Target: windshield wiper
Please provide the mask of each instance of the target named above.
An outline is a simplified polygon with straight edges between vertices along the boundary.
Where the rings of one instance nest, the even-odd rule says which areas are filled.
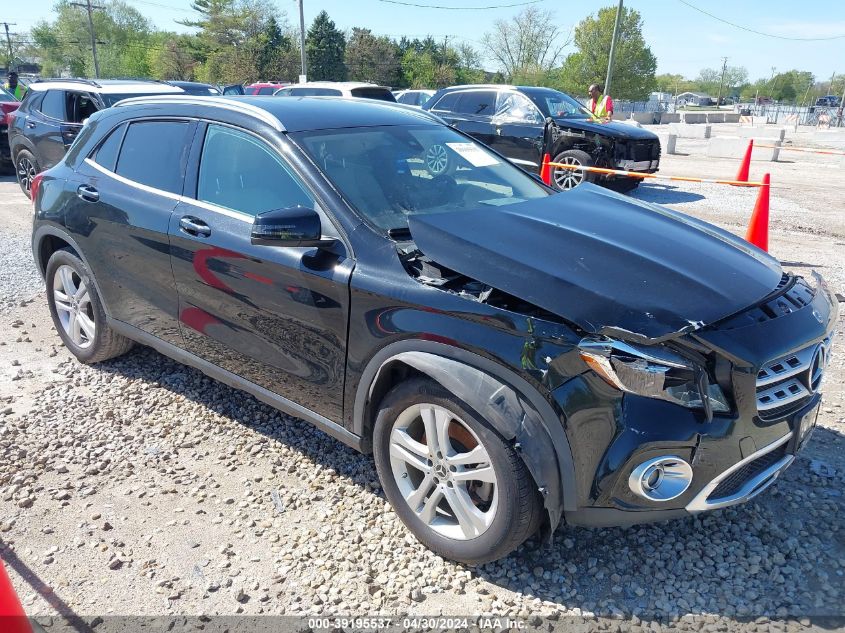
[[[406,240],[412,238],[410,230],[408,227],[397,227],[388,229],[387,233],[390,238],[400,240]]]

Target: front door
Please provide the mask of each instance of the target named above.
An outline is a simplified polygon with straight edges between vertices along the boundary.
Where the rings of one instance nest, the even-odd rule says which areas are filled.
[[[274,147],[249,132],[222,124],[208,124],[199,158],[195,196],[178,204],[170,224],[173,269],[179,294],[180,322],[188,351],[216,365],[333,420],[341,420],[349,294],[349,278],[353,265],[340,241],[334,250],[253,245],[250,238],[252,222],[258,213],[300,205],[317,209],[323,219],[324,235],[338,236],[316,199]]]

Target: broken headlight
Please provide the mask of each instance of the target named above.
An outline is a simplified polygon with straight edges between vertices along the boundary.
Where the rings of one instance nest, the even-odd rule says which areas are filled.
[[[691,409],[704,409],[709,420],[714,412],[727,412],[731,409],[719,385],[710,383],[707,371],[696,363],[663,347],[641,347],[615,340],[596,340],[586,339],[579,344],[580,355],[584,362],[611,386],[626,392],[668,401]]]

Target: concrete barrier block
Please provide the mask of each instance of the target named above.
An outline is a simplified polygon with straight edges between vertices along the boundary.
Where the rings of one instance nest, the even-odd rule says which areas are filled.
[[[716,113],[710,112],[712,113],[707,113],[707,123],[725,123],[725,114],[720,112]]]
[[[786,130],[782,128],[754,127],[738,127],[736,131],[737,135],[743,138],[756,138],[783,141]]]
[[[659,116],[659,124],[679,123],[681,119],[680,113],[675,113],[661,112]]]
[[[626,120],[628,117],[629,113],[620,111],[618,112],[614,111],[613,115],[612,116],[612,120],[621,121]]]
[[[707,123],[707,114],[700,112],[682,112],[682,119],[684,123],[690,124]]]
[[[676,154],[676,142],[678,138],[676,134],[662,132],[657,134],[660,141],[661,148],[661,152],[663,155],[668,154]]]
[[[707,155],[712,157],[731,158],[739,159],[743,158],[748,147],[749,139],[736,137],[714,137],[709,140],[707,151]],[[761,161],[777,161],[779,157],[781,141],[769,138],[755,139],[755,144],[751,159]],[[760,147],[756,145],[757,140],[761,143],[777,146],[773,148]]]
[[[724,115],[724,123],[738,123],[741,115],[738,113],[733,113],[726,112]]]
[[[645,112],[632,112],[630,118],[635,121],[641,124],[653,124],[655,120],[656,113],[652,111],[647,111]]]
[[[710,138],[712,127],[709,125],[692,125],[684,123],[673,123],[669,125],[671,133],[675,134],[680,138],[701,138],[705,139]]]

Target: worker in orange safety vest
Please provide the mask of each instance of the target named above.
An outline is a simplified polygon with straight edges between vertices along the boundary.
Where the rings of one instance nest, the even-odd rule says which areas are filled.
[[[610,119],[613,114],[613,104],[609,95],[602,96],[602,90],[600,85],[596,84],[591,84],[588,91],[590,98],[589,108],[591,112],[596,118],[603,119]]]

